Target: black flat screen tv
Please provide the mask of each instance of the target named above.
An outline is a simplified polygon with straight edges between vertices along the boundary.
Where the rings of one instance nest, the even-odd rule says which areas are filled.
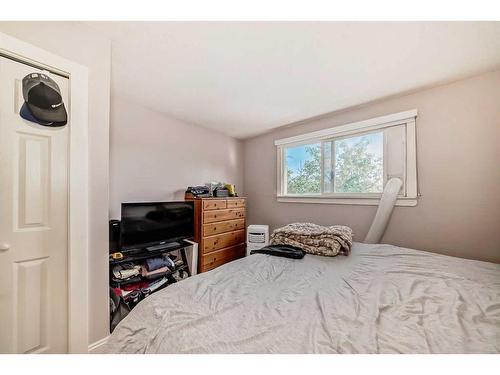
[[[127,249],[150,246],[192,238],[194,234],[194,202],[178,201],[173,202],[122,203],[121,208],[121,231],[120,240],[122,249]]]

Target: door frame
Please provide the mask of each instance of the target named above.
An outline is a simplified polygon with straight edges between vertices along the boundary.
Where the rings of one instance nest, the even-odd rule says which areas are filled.
[[[0,32],[0,55],[11,59],[69,77],[70,124],[69,139],[69,160],[68,171],[69,175],[68,204],[68,333],[68,353],[88,353],[88,347],[88,215],[89,193],[88,160],[88,68]]]

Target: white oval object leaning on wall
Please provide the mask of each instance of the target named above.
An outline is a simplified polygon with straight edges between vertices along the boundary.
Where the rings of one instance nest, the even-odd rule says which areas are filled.
[[[379,243],[385,231],[397,199],[397,197],[402,185],[402,181],[398,178],[391,178],[387,183],[384,189],[376,214],[369,230],[364,240],[364,243]]]

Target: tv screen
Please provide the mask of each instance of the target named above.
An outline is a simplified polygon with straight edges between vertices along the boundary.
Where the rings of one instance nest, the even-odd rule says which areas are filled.
[[[121,210],[121,247],[125,249],[134,247],[145,246],[149,246],[165,242],[172,242],[193,237],[194,225],[194,207],[192,202],[178,201],[180,202],[162,202],[140,203],[122,203]]]

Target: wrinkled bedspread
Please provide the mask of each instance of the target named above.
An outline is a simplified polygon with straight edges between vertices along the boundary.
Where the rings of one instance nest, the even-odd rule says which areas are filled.
[[[500,265],[445,256],[387,245],[368,245],[355,243],[349,257],[324,257],[307,254],[301,261],[258,254],[232,262],[209,272],[184,280],[152,295],[140,303],[118,326],[108,340],[105,350],[112,353],[500,353]]]

